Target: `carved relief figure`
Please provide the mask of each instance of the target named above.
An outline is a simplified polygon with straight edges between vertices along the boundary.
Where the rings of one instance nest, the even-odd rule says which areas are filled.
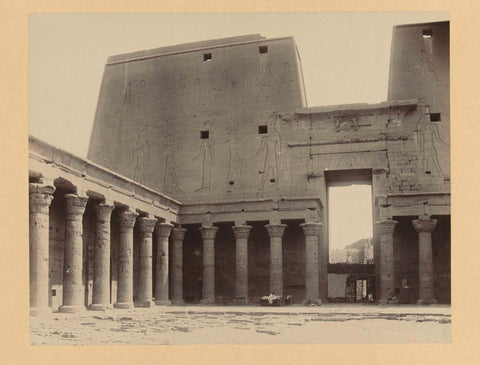
[[[132,153],[132,159],[129,165],[134,165],[133,178],[134,180],[142,184],[146,184],[146,174],[148,167],[150,149],[150,145],[148,141],[148,128],[144,126],[138,131],[136,140],[135,140]]]
[[[280,134],[276,127],[278,112],[274,112],[268,117],[267,124],[268,133],[262,136],[259,150],[254,156],[262,156],[263,165],[259,171],[260,179],[259,188],[263,189],[267,178],[269,177],[271,182],[277,184],[278,180],[278,173],[280,152]]]
[[[418,82],[417,71],[413,65],[410,58],[410,55],[405,49],[402,53],[402,66],[404,73],[409,74]]]
[[[429,53],[426,49],[421,49],[420,52],[420,63],[422,66],[423,75],[425,84],[428,84],[427,74],[433,75],[434,79],[438,81],[438,77],[437,73],[441,71],[441,68],[436,65],[433,61]]]
[[[161,147],[161,152],[165,153],[164,178],[163,186],[166,192],[171,193],[183,193],[183,191],[179,188],[177,180],[177,175],[178,167],[176,163],[176,154],[180,151],[180,146],[176,143],[172,134],[167,133],[164,138],[163,143]]]
[[[335,130],[337,133],[341,131],[358,131],[359,128],[358,123],[358,119],[353,117],[349,117],[351,118],[336,118],[335,121]]]
[[[244,165],[243,161],[240,157],[238,149],[238,144],[239,138],[237,134],[237,130],[233,128],[229,130],[229,137],[226,142],[229,149],[229,157],[227,177],[227,191],[231,191],[232,183],[237,184],[241,187],[243,185],[243,181],[242,174]]]
[[[212,166],[214,159],[214,148],[212,138],[213,136],[210,130],[211,125],[209,121],[205,121],[203,125],[204,130],[209,132],[209,137],[202,140],[199,150],[198,155],[192,160],[200,160],[202,164],[202,182],[200,187],[194,192],[200,192],[210,190],[211,184],[211,172]]]
[[[450,176],[443,172],[439,160],[436,145],[441,144],[448,147],[448,145],[440,136],[437,125],[429,121],[428,114],[421,116],[417,124],[417,146],[419,155],[418,158],[418,162],[421,173],[427,173],[433,176],[439,176],[446,177]]]

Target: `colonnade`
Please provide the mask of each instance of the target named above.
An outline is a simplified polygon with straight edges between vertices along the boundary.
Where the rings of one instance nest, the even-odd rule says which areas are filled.
[[[149,217],[142,217],[136,212],[127,207],[120,210],[116,217],[118,225],[117,290],[116,298],[111,299],[110,286],[111,282],[110,273],[111,234],[110,227],[114,205],[112,201],[95,202],[93,209],[95,221],[95,237],[93,255],[93,279],[92,302],[89,306],[89,310],[105,310],[113,307],[124,309],[183,303],[183,240],[187,230]],[[50,312],[49,302],[49,208],[55,189],[53,185],[38,183],[30,183],[30,314]],[[81,194],[64,194],[65,227],[62,305],[58,308],[60,312],[80,312],[86,310],[82,278],[83,262],[83,217],[89,196]],[[306,239],[306,301],[319,300],[319,251],[320,223],[302,223]],[[238,303],[248,304],[248,239],[252,226],[244,224],[232,226],[236,242],[235,261],[235,297]],[[203,242],[202,304],[215,304],[215,237],[218,230],[217,226],[201,226],[200,230]],[[270,223],[265,226],[270,238],[270,292],[279,295],[283,294],[282,238],[287,225]],[[139,252],[138,274],[134,300],[133,249],[135,223],[137,225]],[[156,254],[155,267],[152,267],[152,240],[153,235],[156,235]],[[169,239],[170,235],[172,244],[171,262],[169,264]],[[169,274],[173,287],[169,298]]]
[[[438,221],[427,216],[411,221],[419,236],[419,295],[418,304],[433,304],[438,303],[434,297],[433,274],[432,235]],[[378,301],[383,304],[387,304],[389,300],[394,294],[395,287],[394,266],[394,230],[398,222],[394,220],[386,220],[375,223],[378,237],[380,256],[380,281],[379,279],[380,287]]]
[[[173,290],[175,299],[181,298],[181,286],[182,258],[181,245],[185,229],[162,222],[155,218],[140,217],[138,213],[125,206],[116,217],[119,229],[118,246],[118,268],[117,295],[114,300],[113,308],[152,307],[152,291],[155,295],[155,304],[169,304],[168,257],[168,238],[173,231],[173,269],[172,273],[175,277]],[[42,182],[29,184],[30,258],[30,315],[52,312],[49,306],[49,207],[56,187]],[[65,229],[63,267],[63,285],[62,304],[59,308],[60,312],[73,313],[86,311],[83,278],[83,217],[89,196],[81,194],[64,194]],[[93,279],[92,302],[89,306],[89,310],[104,310],[112,308],[110,288],[111,280],[110,276],[111,268],[110,258],[111,250],[110,224],[114,207],[113,202],[99,202],[94,205],[93,209],[95,217],[95,235],[93,261]],[[133,234],[135,223],[138,227],[139,237],[139,270],[136,299],[134,303],[133,248],[134,238]],[[152,269],[152,236],[155,231],[157,238],[157,255],[156,266]],[[156,284],[153,292],[152,284],[154,271]]]
[[[156,305],[183,304],[183,240],[187,230],[148,216],[141,216],[126,206],[116,214],[119,232],[118,242],[117,289],[116,298],[111,299],[110,226],[114,205],[112,201],[95,202],[93,210],[95,218],[95,235],[93,261],[93,284],[91,310],[104,310],[114,308],[150,307]],[[40,182],[29,184],[30,254],[30,311],[31,315],[51,312],[49,305],[49,206],[53,198],[54,186]],[[65,230],[63,270],[63,295],[59,312],[78,312],[86,310],[82,277],[83,263],[83,217],[89,196],[81,194],[64,194]],[[419,235],[419,273],[420,293],[419,304],[436,303],[433,291],[432,233],[438,221],[429,217],[422,217],[411,222]],[[375,222],[380,257],[378,302],[385,303],[394,295],[394,232],[397,222],[393,220]],[[305,302],[320,300],[319,285],[319,275],[322,270],[319,249],[322,223],[307,222],[300,225],[305,235]],[[253,226],[238,224],[232,227],[235,239],[235,277],[234,290],[237,303],[248,304],[248,239]],[[207,225],[199,228],[203,241],[202,304],[215,304],[215,238],[219,227]],[[283,296],[283,270],[282,255],[283,237],[287,224],[272,223],[265,225],[270,241],[270,273],[269,292]],[[139,259],[135,301],[134,296],[133,255],[134,227],[136,223],[138,228]],[[154,234],[156,238],[156,260],[153,268],[152,246]],[[169,239],[171,235],[172,254],[169,263]],[[173,286],[169,297],[169,275]]]

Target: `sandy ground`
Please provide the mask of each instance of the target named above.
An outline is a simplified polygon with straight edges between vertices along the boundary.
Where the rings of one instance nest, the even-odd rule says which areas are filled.
[[[113,310],[101,312],[88,311],[80,314],[53,313],[50,317],[30,317],[31,341],[32,345],[80,345],[131,344],[160,345],[217,344],[356,344],[383,343],[451,343],[451,311],[449,306],[431,306],[427,307],[407,306],[384,307],[380,306],[346,305],[325,305],[318,307],[293,306],[272,308],[247,306],[242,307],[226,306],[222,307],[194,306],[156,307],[147,309]]]

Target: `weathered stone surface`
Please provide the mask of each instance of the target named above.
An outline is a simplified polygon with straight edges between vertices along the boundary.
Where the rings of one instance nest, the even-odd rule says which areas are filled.
[[[90,305],[90,309],[95,310],[104,310],[111,307],[110,294],[110,253],[111,249],[110,236],[111,214],[114,208],[114,205],[102,204],[95,204],[96,224],[94,253],[93,284],[93,289],[92,304]]]
[[[155,303],[158,305],[163,305],[170,304],[169,295],[169,237],[173,227],[173,225],[165,223],[156,223],[155,232],[157,239],[156,259],[155,274],[155,291],[154,289]]]
[[[202,292],[202,298],[201,303],[206,304],[211,304],[215,303],[215,267],[214,242],[215,236],[218,230],[218,227],[210,226],[212,227],[200,227],[199,229],[202,235],[203,241],[203,269]]]
[[[63,274],[63,295],[62,306],[58,307],[60,312],[78,312],[86,310],[83,297],[84,289],[82,280],[83,258],[83,243],[82,239],[83,231],[83,226],[82,221],[88,197],[74,194],[65,194],[65,212],[66,216],[65,227],[64,267]]]
[[[172,293],[172,302],[175,304],[180,304],[184,302],[183,293],[183,240],[187,229],[179,227],[174,227],[171,232],[172,242],[172,286],[173,284]]]
[[[158,221],[156,218],[140,217],[137,220],[139,228],[139,246],[140,252],[139,259],[139,270],[137,290],[137,300],[134,304],[139,307],[149,307],[153,306],[152,295],[152,237],[153,231]]]
[[[235,298],[240,302],[244,304],[248,304],[248,239],[252,226],[243,225],[241,226],[234,226],[233,231],[236,239],[235,252]]]
[[[308,223],[298,226],[301,221],[326,223],[328,175],[335,172],[347,178],[360,170],[368,172],[367,180],[371,179],[374,204],[374,232],[377,297],[382,303],[402,288],[404,278],[421,303],[450,301],[450,208],[448,22],[395,27],[392,47],[389,101],[375,104],[356,104],[305,108],[299,59],[292,38],[269,40],[258,36],[208,42],[192,45],[181,45],[109,58],[101,89],[89,156],[99,164],[77,157],[30,137],[29,181],[51,179],[57,188],[52,205],[48,208],[54,185],[30,183],[30,217],[31,293],[49,281],[47,290],[39,289],[30,299],[45,308],[45,291],[49,307],[58,308],[60,296],[78,304],[105,307],[109,291],[119,307],[130,307],[133,299],[132,234],[137,214],[116,213],[125,207],[196,229],[183,243],[185,230],[157,224],[157,249],[154,296],[158,304],[168,304],[168,232],[171,228],[172,244],[171,258],[172,300],[182,303],[184,282],[187,300],[195,300],[203,290],[204,302],[213,303],[216,297],[225,304],[236,297],[259,297],[273,290],[277,295],[294,293],[294,298],[326,299],[328,278],[328,232]],[[151,255],[151,233],[139,225],[140,239],[139,271],[135,271],[143,301],[151,304]],[[81,218],[85,207],[65,192],[85,190],[92,199],[114,201],[116,207],[109,249],[107,216],[97,216],[97,238],[94,233],[93,204]],[[433,215],[438,219],[437,225],[417,219],[414,230],[411,217]],[[49,246],[41,239],[49,220]],[[432,31],[433,35],[422,37],[422,30]],[[64,275],[63,262],[68,263],[68,275]],[[440,112],[441,122],[432,120]],[[111,274],[107,269],[110,252]],[[207,226],[197,231],[198,224]],[[288,222],[287,230],[280,222]]]
[[[46,184],[41,184],[29,183],[29,217],[30,275],[30,315],[34,315],[48,313],[52,311],[49,305],[49,207],[53,198],[54,186]]]
[[[133,229],[138,213],[127,210],[124,210],[118,216],[119,229],[118,254],[118,272],[117,295],[117,299],[114,308],[129,309],[134,307],[133,299]]]
[[[420,294],[418,304],[433,304],[438,303],[434,297],[434,285],[433,278],[434,274],[432,250],[432,233],[437,224],[437,219],[423,218],[421,219],[413,220],[412,222],[415,229],[419,235],[419,274]]]
[[[287,225],[283,224],[270,224],[265,226],[267,230],[270,237],[270,292],[278,296],[283,296],[283,268],[282,245],[282,237],[284,232]]]
[[[377,289],[377,293],[379,294],[378,301],[383,304],[388,303],[389,299],[395,295],[394,274],[394,266],[393,255],[394,251],[393,247],[394,231],[397,221],[389,220],[384,220],[386,221],[375,222],[376,230],[379,237],[379,249],[380,257],[379,261],[380,267],[380,278],[379,282],[380,288]]]

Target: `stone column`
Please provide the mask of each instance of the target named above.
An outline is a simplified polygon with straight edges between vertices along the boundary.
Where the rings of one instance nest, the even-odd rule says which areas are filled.
[[[379,236],[378,240],[380,247],[380,287],[378,301],[381,304],[387,304],[389,298],[393,296],[395,291],[394,288],[394,267],[393,256],[394,248],[393,250],[394,231],[397,221],[389,220],[385,220],[383,221],[375,222],[376,227],[376,231]]]
[[[306,261],[305,297],[305,302],[307,303],[311,301],[319,302],[319,296],[319,241],[318,239],[322,225],[322,223],[306,223],[300,224],[304,232],[305,238],[306,249],[305,253]]]
[[[111,214],[115,206],[107,204],[101,203],[95,205],[94,209],[95,211],[96,225],[94,251],[93,284],[92,304],[90,306],[90,310],[105,310],[112,307],[110,300],[110,249],[111,243],[110,238],[110,226]]]
[[[169,297],[169,241],[168,241],[173,225],[165,223],[157,223],[155,232],[157,239],[156,261],[155,272],[155,304],[160,305],[166,305],[171,304]]]
[[[138,213],[126,210],[120,213],[118,218],[119,226],[118,253],[118,272],[117,295],[117,300],[113,308],[129,309],[134,307],[133,300],[133,229]]]
[[[279,296],[283,295],[283,278],[282,255],[282,239],[284,231],[287,225],[283,224],[269,224],[265,226],[267,230],[270,237],[270,292],[275,294]]]
[[[172,300],[173,304],[184,304],[183,293],[183,241],[186,230],[185,228],[175,227],[171,230],[172,242],[172,286],[173,284],[172,293]]]
[[[218,230],[218,227],[212,226],[205,226],[198,228],[201,232],[203,240],[203,270],[202,293],[202,299],[200,302],[204,304],[215,304],[215,277],[214,254],[214,239],[216,234]]]
[[[139,228],[139,266],[138,285],[137,300],[134,305],[137,307],[141,307],[148,308],[153,306],[152,293],[152,236],[155,225],[158,221],[157,219],[145,217],[138,218]]]
[[[38,315],[51,313],[52,309],[49,306],[49,207],[53,198],[52,195],[55,190],[55,186],[39,183],[29,183],[29,238],[30,270],[30,315]]]
[[[59,312],[72,313],[80,312],[86,310],[84,302],[84,288],[82,279],[83,259],[83,217],[88,197],[74,194],[65,194],[65,212],[66,216],[65,225],[64,266],[63,275],[63,297],[62,304],[59,308]]]
[[[237,301],[242,300],[243,305],[248,303],[248,239],[250,232],[253,227],[248,225],[239,225],[237,226],[233,226],[233,229],[236,241],[236,246],[235,279],[235,297]]]
[[[436,226],[438,220],[429,218],[413,220],[413,225],[419,236],[419,273],[420,297],[416,304],[436,304],[437,302],[434,297],[433,278],[433,267],[432,244],[432,233]]]

